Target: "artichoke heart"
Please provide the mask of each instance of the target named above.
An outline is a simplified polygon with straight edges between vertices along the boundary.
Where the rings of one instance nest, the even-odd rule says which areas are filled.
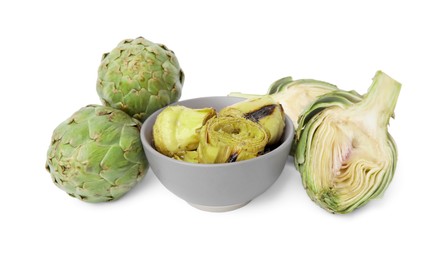
[[[263,126],[269,134],[269,138],[268,145],[273,145],[279,142],[279,141],[282,136],[285,126],[285,115],[281,105],[268,96],[263,96],[265,97],[253,98],[242,101],[222,109],[219,113],[220,117],[228,116],[233,117],[242,117],[257,123]]]
[[[153,129],[154,145],[159,152],[170,157],[176,156],[177,159],[184,158],[186,152],[196,150],[199,144],[199,136],[200,130],[207,120],[216,115],[216,112],[214,108],[207,108],[195,109],[182,106],[167,106],[157,117]]]
[[[183,153],[177,154],[173,156],[173,158],[182,161],[192,163],[199,163],[198,157],[198,153],[195,149],[194,151],[186,151]]]
[[[400,91],[402,85],[379,70],[373,78],[373,82],[366,95],[361,96],[355,92],[350,92],[339,90],[320,96],[299,118],[295,147],[295,160],[296,168],[300,171],[303,184],[310,198],[323,208],[334,213],[348,213],[364,205],[372,199],[378,197],[385,192],[393,177],[395,171],[397,158],[397,150],[394,141],[387,128],[390,119],[393,115]]]
[[[201,136],[199,145],[197,150],[198,154],[198,159],[200,163],[225,163],[246,160],[256,157],[263,152],[266,145],[269,139],[269,135],[261,125],[241,117],[215,117],[207,121],[200,133]]]

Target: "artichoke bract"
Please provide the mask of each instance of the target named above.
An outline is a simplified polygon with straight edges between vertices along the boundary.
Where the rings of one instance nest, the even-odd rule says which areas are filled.
[[[320,96],[338,89],[335,85],[322,81],[310,79],[304,79],[294,80],[290,77],[286,77],[278,80],[271,84],[266,95],[270,97],[275,101],[280,103],[284,109],[284,113],[289,116],[292,120],[296,129],[298,125],[297,120],[298,118],[306,109],[310,105]],[[263,96],[263,95],[244,94],[237,92],[233,92],[228,95],[238,97],[253,98]]]
[[[242,101],[222,109],[219,113],[219,117],[227,116],[236,117],[242,117],[257,123],[263,126],[269,134],[269,138],[268,145],[273,145],[279,142],[279,141],[282,136],[285,126],[285,115],[282,106],[272,98],[268,96],[263,96],[265,97],[253,98]]]
[[[148,168],[148,163],[143,150],[139,135],[141,124],[138,120],[132,118],[124,112],[110,107],[95,105],[90,105],[80,109],[69,118],[55,128],[47,154],[46,168],[56,186],[67,192],[71,196],[87,202],[99,202],[116,200],[125,194],[144,177]]]
[[[401,88],[401,84],[379,70],[375,76],[367,94],[361,96],[355,92],[335,91],[319,97],[299,118],[295,147],[295,164],[301,174],[302,182],[310,198],[323,208],[334,213],[348,213],[364,205],[372,199],[376,198],[383,194],[391,182],[395,171],[397,160],[397,151],[395,143],[387,128],[390,117],[394,116],[394,111]]]
[[[266,131],[263,126],[245,118],[235,117],[215,117],[208,120],[206,124],[201,128],[199,145],[197,150],[199,163],[227,163],[245,160],[257,157],[258,155],[262,154],[269,140],[269,135]]]
[[[157,116],[153,130],[154,144],[157,150],[163,154],[172,157],[176,155],[176,158],[183,158],[186,152],[196,150],[199,144],[199,134],[202,127],[206,122],[206,121],[217,114],[214,108],[210,108],[194,109],[183,106],[168,106]]]
[[[184,80],[184,74],[174,53],[165,46],[161,44],[157,44],[147,40],[142,37],[134,39],[128,39],[121,42],[111,52],[103,54],[101,62],[98,71],[98,76],[96,90],[103,104],[109,106],[123,110],[131,116],[143,122],[147,117],[160,108],[179,100]]]

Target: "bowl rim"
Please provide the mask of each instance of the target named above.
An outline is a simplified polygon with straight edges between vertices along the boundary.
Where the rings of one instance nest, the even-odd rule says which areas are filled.
[[[231,167],[240,165],[244,164],[253,163],[260,160],[264,160],[275,155],[274,153],[282,148],[283,148],[284,150],[285,146],[290,146],[290,142],[292,144],[295,133],[294,129],[294,125],[292,121],[289,116],[285,114],[285,127],[284,136],[288,127],[290,130],[290,135],[282,137],[283,142],[273,150],[269,152],[251,159],[229,163],[216,163],[212,164],[198,163],[192,163],[174,159],[159,152],[153,147],[147,139],[145,131],[146,130],[151,127],[149,124],[150,119],[154,117],[169,106],[174,106],[181,102],[201,100],[213,98],[232,98],[236,99],[245,100],[246,98],[227,96],[208,96],[206,97],[202,97],[194,98],[190,99],[180,100],[174,103],[168,105],[157,110],[146,119],[143,123],[140,130],[140,137],[143,147],[147,149],[151,154],[155,154],[159,158],[171,160],[171,162],[190,167]],[[288,149],[288,155],[290,150]]]

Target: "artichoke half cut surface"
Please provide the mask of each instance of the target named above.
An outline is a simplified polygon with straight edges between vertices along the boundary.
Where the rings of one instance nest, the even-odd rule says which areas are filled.
[[[310,198],[323,208],[334,213],[348,213],[365,204],[370,200],[383,194],[393,178],[397,160],[397,150],[394,141],[387,128],[390,118],[393,114],[401,88],[401,84],[379,70],[375,76],[367,94],[361,96],[355,92],[337,90],[321,96],[299,117],[295,145],[295,165],[301,174],[302,182]]]

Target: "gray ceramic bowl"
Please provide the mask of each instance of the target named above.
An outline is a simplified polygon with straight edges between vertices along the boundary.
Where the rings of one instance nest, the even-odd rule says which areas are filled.
[[[293,140],[294,130],[292,121],[287,117],[285,131],[280,145],[275,149],[254,159],[231,163],[213,164],[202,164],[188,163],[170,158],[156,151],[153,144],[152,132],[155,121],[162,108],[151,115],[143,124],[141,131],[141,138],[147,158],[153,171],[162,184],[169,190],[195,207],[203,210],[216,212],[234,210],[245,205],[268,189],[279,177],[285,165]],[[187,100],[178,102],[172,105],[181,105],[192,108],[214,107],[218,111],[222,108],[245,99],[239,98],[222,96],[224,97],[206,97]]]

